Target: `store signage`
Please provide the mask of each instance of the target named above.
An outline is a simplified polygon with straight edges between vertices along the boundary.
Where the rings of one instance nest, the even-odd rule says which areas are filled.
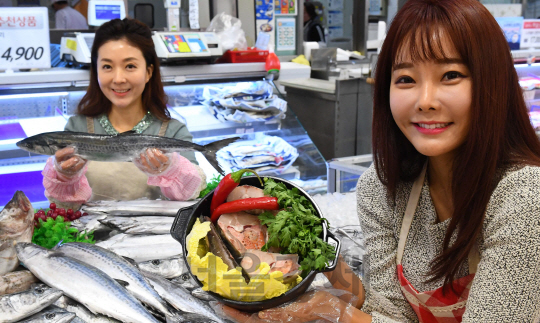
[[[2,7],[0,10],[0,70],[26,69],[35,68],[50,68],[51,64],[50,51],[48,11],[46,7],[17,8],[11,7]]]
[[[523,25],[521,33],[521,42],[520,49],[531,48],[540,48],[540,20],[536,19],[526,19],[523,21]]]

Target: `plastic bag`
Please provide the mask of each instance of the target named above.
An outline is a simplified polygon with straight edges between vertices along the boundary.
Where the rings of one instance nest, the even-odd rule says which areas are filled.
[[[220,41],[223,51],[230,50],[234,49],[243,50],[247,49],[247,42],[245,37],[245,33],[241,27],[241,22],[239,19],[229,15],[222,12],[214,17],[206,30],[210,32],[215,32],[220,39]]]

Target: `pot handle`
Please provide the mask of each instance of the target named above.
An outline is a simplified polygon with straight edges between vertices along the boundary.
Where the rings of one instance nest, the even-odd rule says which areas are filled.
[[[336,256],[332,264],[324,269],[319,272],[328,272],[333,271],[336,267],[338,263],[341,246],[341,242],[340,240],[336,238],[334,234],[328,230],[327,233],[329,239],[331,239],[336,242],[335,251],[336,249]]]
[[[178,212],[171,228],[171,235],[178,241],[182,244],[184,243],[185,233],[185,229],[188,224],[189,218],[193,211],[195,205],[193,205],[180,209]]]

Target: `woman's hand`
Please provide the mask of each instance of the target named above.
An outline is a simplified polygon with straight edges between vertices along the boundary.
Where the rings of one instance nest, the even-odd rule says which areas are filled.
[[[170,163],[169,159],[163,152],[158,149],[154,148],[149,148],[142,152],[139,157],[134,160],[135,165],[142,171],[147,174],[152,175],[158,175],[167,169]]]
[[[66,147],[59,150],[55,153],[54,162],[54,166],[57,172],[69,178],[80,172],[83,168],[86,165],[87,161],[76,154],[76,151],[74,147]]]
[[[351,304],[327,292],[321,291],[313,291],[305,294],[295,301],[285,306],[270,309],[262,311],[257,314],[253,314],[245,313],[223,305],[222,309],[224,313],[238,322],[243,323],[284,322],[307,322],[319,319],[325,319],[334,322],[341,322],[344,318],[351,319],[353,310],[358,311],[355,307],[357,306],[356,301]],[[345,294],[345,296],[350,299],[350,294]]]

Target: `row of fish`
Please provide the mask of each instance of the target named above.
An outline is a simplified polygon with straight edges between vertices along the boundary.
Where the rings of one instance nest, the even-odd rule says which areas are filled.
[[[81,304],[93,314],[99,314],[111,317],[122,322],[160,322],[151,312],[172,322],[191,321],[195,322],[222,321],[209,306],[202,302],[181,286],[149,272],[145,273],[134,264],[110,251],[95,245],[80,243],[66,243],[53,250],[48,250],[30,243],[19,243],[16,247],[18,256],[22,263],[41,281],[55,289],[62,291],[64,295]],[[146,308],[143,303],[151,309]]]

